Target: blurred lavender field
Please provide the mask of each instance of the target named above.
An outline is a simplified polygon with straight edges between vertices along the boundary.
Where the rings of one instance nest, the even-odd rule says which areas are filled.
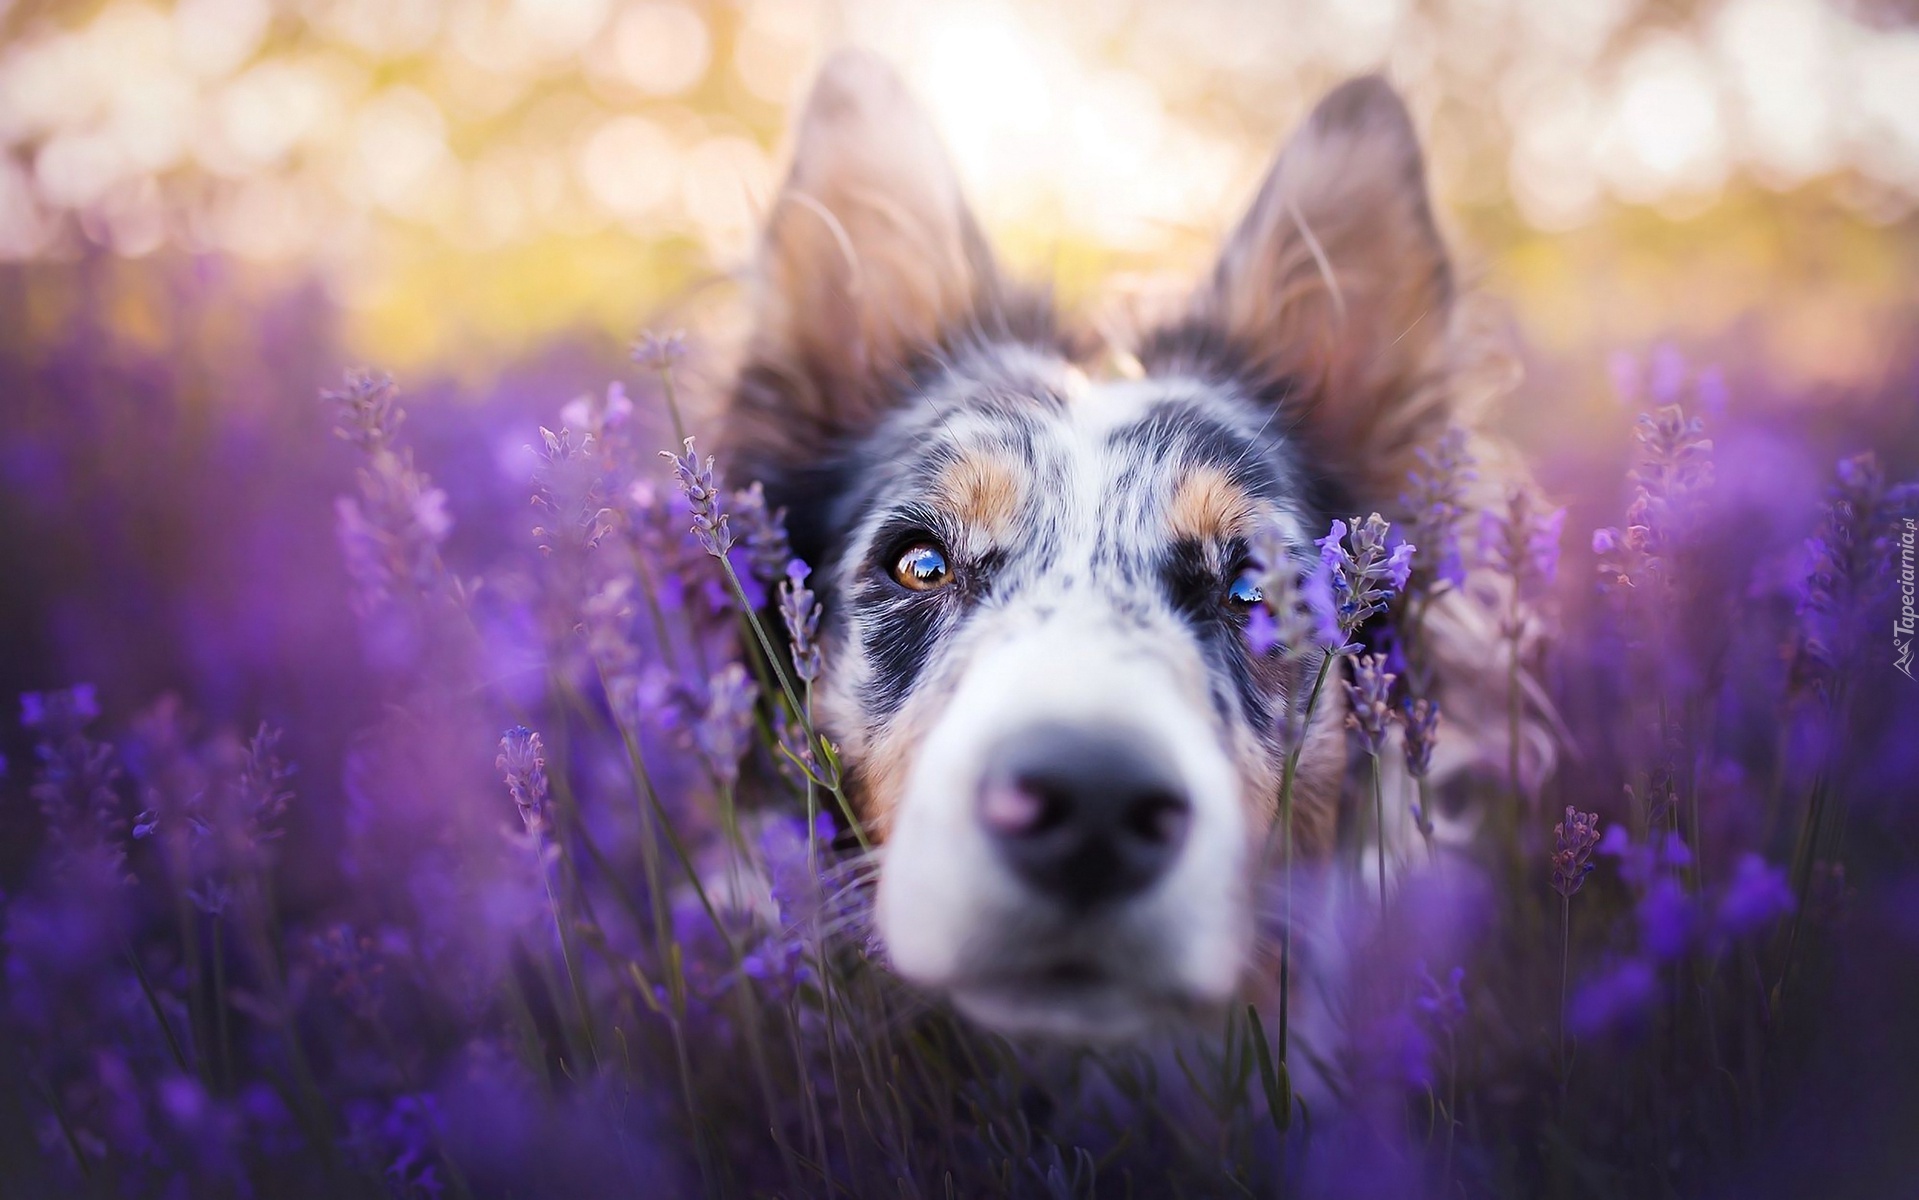
[[[1491,5],[1383,5],[1376,14],[1075,4],[1012,8],[634,4],[0,6],[0,1000],[0,1196],[848,1195],[1904,1196],[1919,1162],[1919,690],[1899,665],[1902,547],[1919,471],[1917,32],[1890,6],[1743,2],[1700,6],[1571,5],[1561,26]],[[1488,421],[1535,463],[1535,512],[1391,513],[1522,579],[1565,749],[1559,770],[1482,831],[1479,852],[1392,895],[1382,919],[1337,931],[1360,955],[1338,1003],[1353,1039],[1328,1096],[1291,1093],[1288,1046],[1246,1012],[1135,1052],[1081,1053],[987,1038],[894,982],[866,936],[867,868],[830,790],[835,768],[785,699],[781,538],[737,478],[719,492],[741,542],[725,568],[702,549],[671,463],[681,417],[704,445],[731,291],[805,66],[845,35],[886,46],[929,92],[995,233],[1076,304],[1105,277],[1194,265],[1277,135],[1325,79],[1383,64],[1427,122],[1440,198],[1522,354],[1527,379]],[[660,307],[706,336],[634,342]],[[1459,785],[1502,797],[1523,783],[1493,776]]]

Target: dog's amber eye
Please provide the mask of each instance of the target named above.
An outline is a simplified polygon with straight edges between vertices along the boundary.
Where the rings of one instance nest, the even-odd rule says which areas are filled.
[[[1249,609],[1263,600],[1263,592],[1251,572],[1245,572],[1236,577],[1227,590],[1226,599],[1229,606],[1238,609]]]
[[[941,587],[951,581],[951,571],[944,551],[932,542],[918,542],[906,547],[894,566],[894,576],[901,585],[916,591],[930,591]]]

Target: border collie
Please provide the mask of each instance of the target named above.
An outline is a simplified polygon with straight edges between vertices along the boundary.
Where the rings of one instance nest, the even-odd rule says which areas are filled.
[[[799,120],[790,174],[768,214],[756,276],[752,331],[726,413],[724,462],[782,507],[827,611],[818,722],[841,750],[858,815],[880,850],[877,931],[897,972],[994,1030],[1109,1041],[1212,1010],[1260,986],[1258,900],[1285,755],[1276,717],[1288,684],[1248,646],[1248,542],[1266,525],[1305,556],[1333,517],[1394,511],[1415,451],[1512,382],[1506,360],[1478,332],[1430,210],[1419,143],[1403,102],[1383,79],[1360,78],[1330,92],[1284,148],[1210,271],[1174,313],[1125,335],[1092,336],[999,273],[931,122],[888,66],[861,52],[840,52],[826,64]],[[1432,780],[1508,761],[1499,581],[1475,579],[1439,597],[1422,623],[1448,725]],[[1307,863],[1332,863],[1347,768],[1341,688],[1328,686],[1306,735],[1294,793],[1296,851]],[[1404,819],[1385,828],[1389,875],[1426,857]],[[1548,752],[1529,722],[1521,757],[1536,778]],[[1482,442],[1481,492],[1498,487],[1498,456]]]

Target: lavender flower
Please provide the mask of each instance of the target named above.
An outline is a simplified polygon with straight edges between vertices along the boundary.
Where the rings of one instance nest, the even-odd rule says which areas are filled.
[[[1565,809],[1565,819],[1554,827],[1555,849],[1551,857],[1553,889],[1568,899],[1578,891],[1593,867],[1590,857],[1600,838],[1597,813],[1580,813],[1570,806]]]
[[[1549,589],[1555,576],[1566,508],[1542,511],[1536,494],[1526,486],[1515,486],[1507,490],[1504,507],[1483,512],[1480,539],[1481,560],[1492,569],[1513,582],[1519,598],[1533,599]]]
[[[1697,915],[1692,898],[1680,880],[1668,875],[1653,880],[1640,896],[1635,906],[1642,948],[1660,960],[1675,959],[1685,952],[1696,930]]]
[[[728,788],[738,781],[740,760],[750,742],[758,690],[744,667],[738,663],[728,663],[714,676],[709,687],[707,707],[693,729],[694,744],[721,787]]]
[[[1404,590],[1411,571],[1414,544],[1394,539],[1392,526],[1376,512],[1362,520],[1355,518],[1350,528],[1345,520],[1334,520],[1328,534],[1314,542],[1320,549],[1321,570],[1331,584],[1339,632],[1350,650],[1353,635],[1373,616],[1385,611],[1390,601]]]
[[[360,448],[367,458],[357,476],[358,496],[336,499],[336,528],[348,574],[355,587],[353,606],[364,617],[407,594],[416,599],[445,595],[460,597],[460,586],[445,573],[439,552],[452,528],[444,491],[433,486],[429,477],[415,467],[410,450],[395,445],[395,434],[404,417],[390,377],[365,371],[351,371],[342,390],[322,391],[322,400],[333,407],[337,418],[336,435]]]
[[[1429,771],[1441,715],[1440,706],[1433,699],[1422,697],[1408,697],[1402,704],[1397,713],[1402,730],[1406,763],[1409,774],[1416,779],[1424,779]]]
[[[22,726],[50,742],[79,734],[100,715],[96,689],[92,684],[81,684],[65,690],[23,693],[20,698]]]
[[[336,390],[322,390],[322,402],[334,410],[336,418],[335,435],[370,455],[390,448],[405,415],[397,403],[398,389],[390,375],[365,368],[354,368],[345,372],[343,388]]]
[[[1385,659],[1378,655],[1363,655],[1354,660],[1355,682],[1345,684],[1351,707],[1347,719],[1348,727],[1354,732],[1361,751],[1369,755],[1379,754],[1392,723],[1393,713],[1390,696],[1396,676],[1385,669]]]
[[[767,871],[773,899],[778,906],[781,921],[788,926],[802,929],[819,915],[826,901],[821,882],[808,858],[809,838],[805,820],[800,816],[772,817],[762,825],[758,839],[759,858]],[[830,820],[821,815],[812,831],[814,842],[830,844],[833,834]]]
[[[245,874],[262,870],[268,864],[270,847],[284,836],[284,818],[294,794],[287,785],[296,771],[279,757],[278,748],[283,731],[262,723],[245,746],[223,810],[215,814],[225,871]]]
[[[528,832],[536,836],[543,834],[548,827],[550,800],[543,743],[539,734],[522,725],[508,730],[500,739],[500,750],[495,766],[501,773]]]
[[[535,472],[534,504],[545,516],[548,523],[532,530],[541,552],[549,555],[561,550],[584,552],[596,549],[613,528],[614,511],[604,503],[602,475],[593,453],[594,442],[590,435],[575,443],[570,430],[553,431],[541,426],[540,463]]]
[[[692,510],[692,530],[707,553],[715,557],[724,557],[733,547],[735,539],[729,527],[729,517],[721,505],[713,459],[710,455],[702,462],[695,450],[693,437],[683,441],[684,453],[678,456],[664,450],[659,453],[671,462],[679,485]]]
[[[683,330],[675,330],[663,332],[644,331],[631,350],[631,360],[642,368],[662,372],[668,371],[683,361],[687,353],[687,337]]]
[[[1415,450],[1419,465],[1409,473],[1407,491],[1401,495],[1401,506],[1411,514],[1410,523],[1413,542],[1427,549],[1421,556],[1422,564],[1429,566],[1434,583],[1457,587],[1464,583],[1465,571],[1460,545],[1459,525],[1464,506],[1466,485],[1477,478],[1465,428],[1450,425],[1434,445]]]
[[[1795,898],[1784,871],[1770,864],[1757,854],[1744,851],[1736,860],[1733,874],[1719,894],[1711,917],[1713,933],[1719,938],[1734,939],[1761,931],[1775,920],[1792,912],[1795,906]]]
[[[560,418],[565,427],[583,429],[587,444],[600,448],[602,460],[606,459],[607,439],[627,423],[633,413],[633,403],[622,384],[616,381],[609,384],[603,393],[584,393],[560,409]]]
[[[811,682],[818,677],[821,667],[821,651],[817,641],[821,612],[813,592],[804,585],[811,569],[798,559],[792,559],[786,567],[786,578],[780,587],[780,612],[789,636],[791,654],[797,676],[802,682]]]
[[[1414,1001],[1416,1007],[1428,1024],[1442,1037],[1454,1033],[1467,1014],[1468,1008],[1463,992],[1464,968],[1457,965],[1451,969],[1443,985],[1429,974],[1425,961],[1418,963],[1419,989]]]
[[[1795,595],[1796,624],[1793,663],[1794,685],[1814,693],[1829,696],[1841,670],[1852,660],[1857,649],[1860,610],[1878,595],[1896,557],[1892,543],[1895,519],[1919,500],[1919,487],[1908,484],[1889,488],[1875,454],[1867,452],[1839,461],[1817,533],[1806,542],[1807,572]]]
[[[1633,1021],[1649,1008],[1658,995],[1658,979],[1651,963],[1639,958],[1628,958],[1583,981],[1572,1003],[1566,1023],[1573,1031],[1582,1035],[1596,1035]]]
[[[1607,829],[1596,848],[1599,854],[1618,859],[1618,876],[1634,887],[1643,890],[1660,878],[1676,875],[1692,864],[1693,857],[1683,838],[1673,833],[1660,831],[1656,824],[1654,833],[1646,841],[1633,840],[1624,826],[1614,825]]]
[[[95,868],[106,874],[118,874],[125,859],[125,804],[118,790],[121,772],[112,746],[91,740],[85,730],[99,715],[98,699],[91,684],[65,690],[21,695],[22,724],[37,736],[35,748],[40,768],[29,789],[45,821],[53,855],[64,869]]]
[[[793,554],[785,525],[786,508],[769,511],[761,482],[755,481],[747,488],[734,491],[730,511],[746,547],[750,569],[754,577],[767,584],[777,583],[786,573]]]
[[[375,942],[371,937],[356,933],[352,926],[342,923],[332,926],[309,938],[308,949],[318,967],[330,983],[330,990],[356,1018],[369,1023],[379,1022],[382,997],[382,979],[387,967],[378,955]]]
[[[1668,595],[1673,585],[1673,559],[1693,534],[1698,499],[1713,483],[1712,443],[1698,417],[1688,417],[1678,404],[1672,403],[1640,416],[1634,431],[1640,447],[1630,476],[1635,493],[1627,509],[1625,529],[1609,528],[1596,531],[1592,541],[1603,585],[1610,591],[1651,588]]]
[[[1250,552],[1261,601],[1250,614],[1247,635],[1254,652],[1263,657],[1276,649],[1283,658],[1297,663],[1316,650],[1339,646],[1341,641],[1328,573],[1317,568],[1317,561],[1301,561],[1281,527],[1268,523],[1255,534]]]

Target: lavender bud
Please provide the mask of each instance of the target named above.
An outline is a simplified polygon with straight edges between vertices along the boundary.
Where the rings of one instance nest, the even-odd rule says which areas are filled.
[[[787,571],[792,555],[790,541],[785,527],[786,509],[769,510],[761,482],[755,481],[749,487],[733,492],[732,513],[748,552],[750,570],[764,583],[776,583]]]
[[[369,454],[389,447],[404,419],[404,413],[397,403],[397,388],[390,375],[364,368],[356,368],[346,372],[342,389],[321,391],[322,402],[333,408],[336,418],[335,435]]]
[[[1553,888],[1568,899],[1581,888],[1586,875],[1594,868],[1589,858],[1600,840],[1597,813],[1581,813],[1569,805],[1565,810],[1565,819],[1554,827],[1555,849],[1551,857]]]
[[[1419,976],[1419,994],[1415,999],[1415,1005],[1436,1031],[1443,1035],[1455,1031],[1468,1012],[1467,1002],[1463,994],[1464,968],[1456,966],[1450,971],[1444,984],[1434,979],[1428,971],[1425,962],[1418,963]]]
[[[1338,628],[1347,643],[1368,619],[1386,610],[1388,603],[1404,589],[1409,576],[1414,550],[1412,543],[1394,540],[1391,524],[1376,512],[1362,520],[1355,518],[1350,528],[1344,520],[1335,520],[1326,536],[1315,541],[1320,550],[1322,570],[1331,583]]]
[[[1376,755],[1380,752],[1392,721],[1391,690],[1397,676],[1385,670],[1385,658],[1375,654],[1358,657],[1354,662],[1355,682],[1345,684],[1351,707],[1347,720],[1348,727],[1353,730],[1364,754]]]
[[[730,662],[718,672],[711,682],[706,710],[694,726],[693,734],[695,746],[722,787],[731,787],[738,779],[740,762],[751,736],[757,689],[743,665]]]
[[[1512,581],[1522,596],[1533,597],[1549,589],[1556,575],[1560,541],[1566,512],[1563,507],[1542,512],[1536,494],[1529,488],[1517,485],[1508,490],[1504,507],[1482,512],[1480,547],[1483,563]]]
[[[692,510],[692,529],[704,550],[713,557],[725,557],[733,547],[735,540],[729,528],[729,518],[721,506],[713,459],[709,455],[702,463],[694,447],[694,438],[688,437],[683,442],[684,452],[678,456],[664,450],[659,453],[672,462],[677,481]]]
[[[789,636],[791,653],[796,673],[801,680],[810,683],[818,677],[821,667],[821,653],[817,640],[821,614],[815,594],[804,585],[811,569],[799,559],[792,559],[786,567],[786,579],[780,586],[780,612]]]
[[[549,788],[543,744],[539,734],[522,725],[510,729],[502,736],[496,766],[502,773],[508,788],[529,833],[540,834],[546,829],[549,806]]]
[[[1402,728],[1407,768],[1410,775],[1417,779],[1424,779],[1429,772],[1441,714],[1439,704],[1428,698],[1407,698],[1397,714]]]
[[[645,331],[631,349],[631,360],[643,368],[662,372],[670,370],[685,358],[687,351],[687,337],[683,330],[673,330],[662,333],[653,331]]]
[[[1433,446],[1415,450],[1419,463],[1408,475],[1406,492],[1401,495],[1401,504],[1411,515],[1411,532],[1415,543],[1427,549],[1422,560],[1430,565],[1434,581],[1457,587],[1463,584],[1465,572],[1460,547],[1459,527],[1466,485],[1477,478],[1465,428],[1450,425]]]

